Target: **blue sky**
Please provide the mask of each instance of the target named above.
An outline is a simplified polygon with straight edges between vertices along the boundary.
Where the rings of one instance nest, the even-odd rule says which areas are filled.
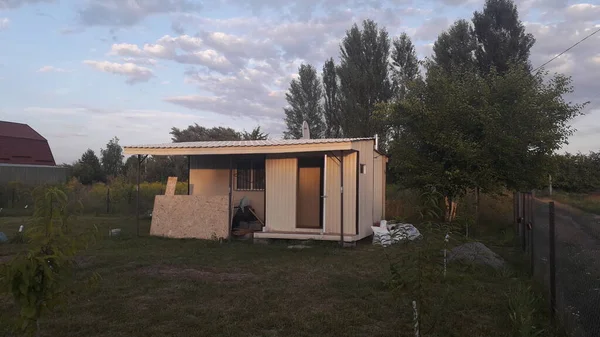
[[[386,28],[393,38],[404,31],[412,37],[420,57],[430,56],[433,40],[456,19],[470,19],[474,10],[482,10],[483,0],[394,1],[372,0],[312,0],[280,2],[275,0],[218,0],[203,3],[192,0],[0,0],[0,89],[2,99],[0,119],[30,124],[49,140],[57,162],[73,162],[88,148],[99,151],[113,135],[119,137],[122,144],[170,142],[169,130],[173,126],[182,128],[194,123],[209,127],[227,126],[240,130],[259,125],[274,137],[280,137],[283,129],[284,94],[299,65],[306,61],[320,69],[325,59],[338,56],[340,38],[352,24],[370,18]],[[540,65],[600,26],[600,1],[579,2],[558,0],[518,0],[517,4],[526,28],[538,39],[530,57],[534,66]],[[573,123],[578,130],[564,150],[569,152],[600,150],[597,136],[600,132],[600,33],[548,65],[548,70],[573,76],[575,93],[567,98],[575,102],[590,101],[585,114]]]

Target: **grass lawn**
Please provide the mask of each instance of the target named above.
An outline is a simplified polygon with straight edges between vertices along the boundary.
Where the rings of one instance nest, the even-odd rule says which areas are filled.
[[[417,259],[416,249],[426,242],[383,248],[363,243],[354,248],[339,248],[334,244],[314,244],[313,249],[291,250],[283,242],[266,245],[255,245],[244,242],[220,242],[135,237],[135,221],[130,218],[106,217],[82,217],[77,220],[78,228],[87,228],[97,224],[103,237],[79,259],[78,278],[83,279],[95,271],[103,277],[94,288],[86,288],[70,297],[63,309],[52,314],[41,322],[43,336],[374,336],[413,336],[411,301],[419,296],[412,288],[403,286],[392,292],[389,287],[390,271],[385,256],[410,253]],[[518,272],[499,271],[451,263],[446,281],[441,278],[441,254],[436,262],[425,262],[425,268],[440,277],[423,277],[420,293],[430,297],[424,300],[423,336],[513,336],[514,332],[509,315],[509,292],[528,283]],[[0,295],[0,336],[12,336],[9,331],[16,307],[8,295]],[[12,236],[26,218],[0,217],[0,230]],[[5,262],[23,246],[6,244],[0,246],[0,262]],[[533,324],[542,328],[548,319],[541,308],[546,307],[540,300]],[[108,228],[123,228],[122,238],[107,238]],[[149,221],[142,221],[142,233],[148,233]],[[509,248],[490,245],[494,249],[508,252]],[[448,298],[438,300],[431,294],[441,294]],[[407,266],[406,273],[413,273]]]

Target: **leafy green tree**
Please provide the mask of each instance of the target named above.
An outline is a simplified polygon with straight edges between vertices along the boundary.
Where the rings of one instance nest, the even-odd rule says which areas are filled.
[[[406,33],[402,33],[399,38],[393,40],[391,56],[392,62],[392,74],[394,90],[397,98],[402,99],[406,94],[408,82],[413,80],[419,75],[419,63],[413,43]]]
[[[448,73],[432,62],[427,64],[427,78],[423,81],[414,81],[405,100],[391,105],[390,109],[401,108],[403,112],[396,121],[402,130],[392,149],[392,158],[403,158],[391,162],[398,179],[407,187],[421,188],[431,186],[444,195],[450,204],[471,188],[480,187],[490,192],[504,188],[519,190],[530,189],[543,183],[551,167],[552,153],[561,147],[573,132],[568,122],[580,114],[584,105],[567,103],[562,97],[571,92],[570,78],[557,74],[549,81],[544,81],[545,74],[530,75],[527,68],[512,65],[503,76],[494,71],[483,77],[476,72]]]
[[[364,20],[362,30],[355,24],[347,32],[340,45],[340,64],[336,70],[340,83],[340,106],[343,135],[350,137],[371,137],[377,133],[381,133],[381,126],[374,115],[377,104],[387,102],[392,98],[393,91],[388,70],[389,69],[390,43],[387,32],[384,28],[378,29],[377,24],[371,20]]]
[[[220,127],[206,128],[195,123],[194,125],[190,125],[185,129],[181,129],[174,127],[171,130],[172,141],[176,143],[181,142],[208,141],[228,141],[241,140],[242,138],[241,134],[232,128]]]
[[[535,42],[535,39],[532,34],[525,33],[525,28],[523,24],[519,19],[517,8],[512,0],[486,0],[483,11],[474,13],[473,18],[474,34],[477,42],[476,55],[476,59],[481,73],[488,73],[494,69],[500,74],[506,73],[509,69],[511,64],[524,66],[530,68],[529,60],[530,50]]]
[[[115,137],[109,141],[106,146],[106,149],[101,149],[101,157],[100,161],[105,174],[114,177],[118,176],[122,172],[123,166],[123,159],[124,157],[122,148],[119,144],[119,139]]]
[[[469,22],[465,20],[457,20],[448,30],[440,34],[434,44],[433,49],[433,54],[432,58],[436,65],[448,72],[454,71],[461,72],[473,70],[476,65],[475,60],[476,41],[473,30]]]
[[[19,309],[18,318],[19,327],[26,333],[40,335],[40,319],[60,305],[79,287],[89,283],[74,282],[74,276],[75,256],[94,242],[96,230],[79,234],[73,232],[70,227],[67,195],[58,188],[52,188],[46,189],[41,187],[34,190],[35,200],[35,210],[29,228],[25,233],[26,251],[15,256],[13,260],[0,268],[0,283],[2,292],[7,292],[11,294],[15,303]],[[98,275],[94,274],[88,281],[94,281],[98,279]]]
[[[340,138],[342,134],[340,115],[339,89],[338,80],[336,73],[336,67],[332,57],[324,63],[322,75],[322,79],[324,91],[324,98],[323,109],[325,121],[325,138]]]
[[[95,182],[102,182],[106,180],[104,173],[101,166],[100,161],[93,150],[88,149],[77,162],[73,165],[73,176],[77,178],[82,184],[87,185],[91,184]]]
[[[242,139],[245,140],[267,140],[269,135],[262,132],[260,126],[256,126],[251,132],[248,132],[244,130],[242,133]]]
[[[311,65],[302,64],[299,68],[298,73],[298,78],[291,81],[286,97],[289,107],[284,108],[286,129],[283,136],[287,139],[298,139],[302,137],[302,126],[304,121],[308,122],[311,138],[322,138],[325,132],[325,126],[323,116],[323,108],[321,105],[322,90],[320,81],[317,75],[316,69]]]

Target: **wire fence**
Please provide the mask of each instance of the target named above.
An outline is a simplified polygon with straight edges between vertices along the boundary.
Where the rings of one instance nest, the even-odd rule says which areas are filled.
[[[577,337],[600,336],[600,216],[589,214],[564,204],[557,203],[548,199],[536,198],[533,193],[515,193],[514,204],[515,225],[519,244],[530,261],[532,277],[548,289],[548,300],[553,319],[564,328],[569,336]]]

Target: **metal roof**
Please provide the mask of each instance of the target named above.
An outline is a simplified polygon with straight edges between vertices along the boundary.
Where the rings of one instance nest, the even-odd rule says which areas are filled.
[[[336,138],[334,139],[292,139],[233,141],[210,141],[188,142],[124,146],[124,153],[127,155],[203,155],[230,154],[264,154],[310,152],[335,151],[342,150],[352,150],[352,143],[358,141],[374,141],[374,138]]]
[[[342,143],[365,140],[372,140],[375,138],[331,138],[327,139],[290,139],[268,140],[227,141],[208,141],[188,142],[153,144],[124,146],[124,148],[152,149],[185,148],[210,148],[233,147],[257,147],[272,146],[295,145],[323,144],[328,143]]]
[[[16,123],[4,121],[0,121],[0,163],[7,164],[43,165],[52,166],[56,164],[49,146],[47,140],[26,124]]]

